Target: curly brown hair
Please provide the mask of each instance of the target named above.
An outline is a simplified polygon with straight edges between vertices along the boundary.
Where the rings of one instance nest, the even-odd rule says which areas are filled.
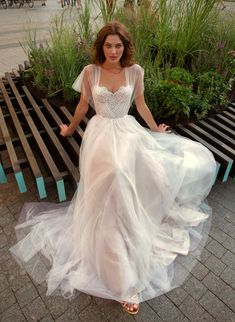
[[[96,64],[100,65],[104,63],[106,59],[103,50],[103,46],[107,36],[112,35],[118,35],[120,38],[124,46],[124,49],[123,54],[120,60],[120,62],[122,67],[126,67],[130,66],[134,64],[133,58],[133,54],[134,50],[131,36],[129,32],[125,26],[119,22],[117,21],[112,21],[105,25],[98,33],[93,48],[93,63]]]

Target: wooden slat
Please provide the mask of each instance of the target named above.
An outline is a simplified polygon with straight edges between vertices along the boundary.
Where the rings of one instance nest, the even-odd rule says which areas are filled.
[[[52,130],[51,127],[43,114],[39,108],[36,102],[29,91],[26,86],[23,86],[23,89],[32,106],[43,126],[47,132],[50,140],[51,141],[58,152],[63,161],[65,166],[68,170],[69,171],[74,182],[77,186],[80,177],[78,169],[75,166],[67,153],[64,149],[58,138],[57,138],[55,134]]]
[[[68,121],[71,121],[73,116],[72,115],[65,106],[60,106],[60,110],[62,111],[64,116],[66,117]],[[75,131],[76,133],[80,135],[81,139],[83,137],[84,133],[82,129],[81,130],[80,126],[77,126],[76,130]]]
[[[42,101],[48,112],[49,112],[59,129],[59,126],[63,123],[62,121],[50,104],[47,100],[48,99],[42,99]],[[76,162],[78,165],[79,154],[80,148],[79,146],[73,137],[68,137],[67,136],[66,141],[72,149],[73,151],[74,157],[76,158]]]
[[[235,115],[234,115],[226,110],[227,111],[223,111],[222,114],[226,116],[227,118],[233,122],[234,122],[234,129],[235,127]]]
[[[233,160],[217,149],[194,133],[188,129],[182,126],[177,126],[176,129],[177,132],[190,138],[198,142],[199,142],[209,149],[214,155],[215,159],[222,165],[220,168],[219,175],[222,176],[222,180],[223,182],[227,181],[231,168],[232,168]]]
[[[227,111],[228,111],[234,115],[235,115],[235,108],[232,106],[228,106]]]
[[[17,156],[15,152],[7,126],[5,122],[1,108],[0,109],[0,121],[2,133],[3,137],[5,141],[8,153],[13,169],[14,173],[20,192],[22,193],[27,191],[23,174],[21,170]]]
[[[235,140],[218,129],[206,122],[206,119],[205,121],[203,120],[204,121],[199,121],[198,124],[209,133],[213,134],[216,138],[218,138],[229,146],[235,149]]]
[[[219,149],[219,151],[221,151],[226,155],[230,157],[231,159],[235,160],[235,150],[223,142],[201,128],[196,124],[190,123],[188,124],[187,125],[187,129],[188,128],[195,133],[204,139],[215,147]]]
[[[19,120],[12,104],[5,89],[5,88],[4,84],[3,84],[0,79],[0,86],[3,96],[5,100],[10,114],[18,135],[25,153],[27,158],[29,161],[30,167],[35,178],[37,185],[40,198],[44,198],[46,197],[46,193],[45,188],[43,177],[40,169],[35,158],[32,150],[30,146],[24,133],[23,129]],[[6,78],[12,89],[12,90],[17,91],[16,87],[9,74],[7,72],[6,74]]]
[[[235,131],[233,130],[229,127],[228,127],[223,123],[219,121],[214,118],[207,118],[206,121],[207,123],[211,124],[216,128],[220,130],[227,135],[233,139],[235,139]]]
[[[222,123],[229,127],[234,131],[235,129],[235,123],[223,115],[219,114],[215,115],[214,118],[215,118],[221,122]]]
[[[56,182],[58,189],[59,199],[65,200],[66,198],[65,194],[64,183],[59,171],[45,144],[40,135],[39,132],[36,127],[35,124],[27,110],[27,109],[15,85],[11,80],[11,79],[8,74],[6,76],[11,87],[22,111],[22,112],[27,120],[28,124],[41,152],[44,157],[53,176]],[[24,144],[22,141],[21,139],[22,144]]]
[[[12,137],[12,142],[14,146],[15,148],[15,146],[19,146],[20,143],[20,139],[17,137]],[[2,151],[6,150],[6,145],[4,141],[0,140],[0,151]],[[28,139],[34,138],[33,137],[32,133],[27,133],[26,135],[25,133],[25,137]],[[41,135],[46,133],[46,131],[44,130],[39,130],[39,134],[41,134]],[[57,129],[57,127],[52,127],[53,131],[56,131]]]

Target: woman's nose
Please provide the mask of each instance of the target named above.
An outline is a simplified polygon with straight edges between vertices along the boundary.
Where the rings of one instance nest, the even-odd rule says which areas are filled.
[[[115,47],[111,47],[111,53],[116,53],[116,48]]]

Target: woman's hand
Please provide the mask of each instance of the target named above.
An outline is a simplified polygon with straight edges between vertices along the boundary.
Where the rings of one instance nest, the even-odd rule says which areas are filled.
[[[169,133],[172,131],[169,130],[169,126],[163,123],[159,125],[158,128],[158,132],[160,132],[165,133],[165,132]]]
[[[73,133],[73,131],[69,128],[70,127],[64,124],[61,124],[60,127],[60,131],[61,129],[60,133],[63,137],[67,137],[72,135]]]

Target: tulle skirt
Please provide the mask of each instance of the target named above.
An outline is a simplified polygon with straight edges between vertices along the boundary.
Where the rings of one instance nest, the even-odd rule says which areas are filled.
[[[140,126],[138,122],[131,116],[115,119],[109,119],[96,115],[90,121],[85,132],[81,148],[80,163],[81,177],[78,188],[71,202],[62,204],[40,203],[25,204],[21,216],[21,220],[16,227],[18,243],[11,248],[12,253],[38,283],[46,280],[48,287],[47,294],[61,294],[65,297],[72,297],[76,290],[96,296],[121,301],[129,301],[137,294],[139,302],[158,296],[182,284],[199,256],[208,233],[211,209],[205,202],[215,179],[216,165],[214,158],[208,149],[198,143],[174,134],[155,133]]]

